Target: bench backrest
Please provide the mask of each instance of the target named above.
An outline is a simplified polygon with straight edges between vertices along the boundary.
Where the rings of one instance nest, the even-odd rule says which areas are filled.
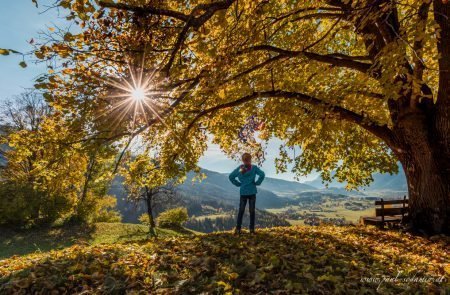
[[[386,200],[386,201],[382,199],[379,201],[375,201],[375,206],[379,206],[376,210],[376,216],[389,216],[400,215],[404,216],[405,212],[406,214],[408,210],[408,200],[405,195],[404,198],[399,200]]]

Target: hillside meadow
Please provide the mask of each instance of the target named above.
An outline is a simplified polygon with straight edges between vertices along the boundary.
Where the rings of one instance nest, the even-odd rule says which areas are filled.
[[[73,245],[87,245],[108,244],[143,241],[148,239],[148,227],[144,225],[127,223],[106,223],[102,222],[89,225],[57,226],[38,229],[26,230],[9,230],[5,228],[1,228],[0,243],[0,260],[8,258],[14,255],[26,255],[32,253],[44,253],[53,250],[60,250]],[[159,237],[200,234],[190,230],[175,230],[171,229],[157,228],[156,232]]]

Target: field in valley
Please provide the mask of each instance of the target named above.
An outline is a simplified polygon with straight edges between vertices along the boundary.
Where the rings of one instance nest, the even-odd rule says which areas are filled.
[[[315,216],[321,219],[325,218],[340,219],[346,219],[344,220],[355,224],[359,222],[361,216],[373,216],[375,213],[374,201],[358,198],[353,201],[345,200],[341,200],[337,201],[333,200],[327,200],[321,203],[304,205],[292,205],[281,208],[265,209],[284,218],[293,225],[304,225],[304,218],[291,218],[297,214],[304,217],[309,216],[307,217]],[[353,206],[355,210],[351,210],[346,203],[351,203],[356,201],[358,207]]]

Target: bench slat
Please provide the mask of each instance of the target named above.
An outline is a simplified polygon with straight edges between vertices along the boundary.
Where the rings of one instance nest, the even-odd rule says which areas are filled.
[[[375,201],[375,205],[380,205],[385,204],[383,205],[387,205],[404,204],[402,203],[408,204],[408,199],[404,200],[393,200],[379,201]]]
[[[401,220],[402,218],[403,217],[399,215],[397,216],[385,216],[385,221],[390,221]],[[370,216],[366,216],[368,217],[363,217],[364,220],[378,221],[382,221],[382,218],[380,216],[376,217]]]
[[[386,208],[382,209],[380,208],[376,208],[376,216],[383,216],[381,215],[387,216],[398,215],[402,215],[402,213],[406,213],[405,214],[408,212],[407,208]]]
[[[382,223],[382,218],[380,217],[363,217],[363,222],[364,224],[368,224],[377,225]],[[402,216],[385,216],[385,223],[392,222],[401,222],[402,220]]]

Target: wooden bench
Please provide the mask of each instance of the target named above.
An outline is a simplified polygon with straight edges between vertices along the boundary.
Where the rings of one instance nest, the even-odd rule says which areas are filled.
[[[376,205],[375,213],[376,217],[362,217],[362,223],[365,224],[376,225],[383,229],[386,224],[390,226],[396,225],[401,223],[405,218],[408,214],[409,209],[408,200],[405,195],[404,198],[399,200],[383,200],[383,198],[379,201],[375,201],[375,207]]]

